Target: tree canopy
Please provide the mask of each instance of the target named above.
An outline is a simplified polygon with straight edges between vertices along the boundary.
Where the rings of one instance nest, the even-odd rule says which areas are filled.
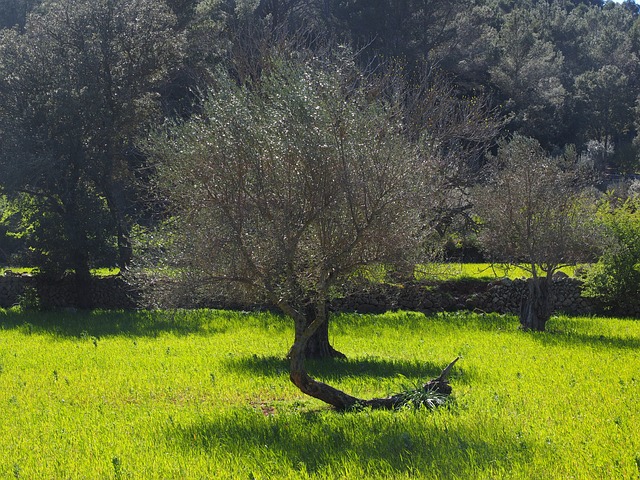
[[[594,247],[594,218],[580,200],[581,184],[574,157],[550,157],[534,139],[517,135],[507,143],[503,142],[491,163],[491,179],[477,188],[475,210],[482,220],[481,242],[493,260],[521,266],[532,274],[528,301],[524,301],[520,324],[526,329],[543,330],[552,313],[551,295],[550,288],[553,275],[560,267],[573,264],[588,257],[589,250]]]
[[[158,89],[180,57],[180,39],[174,30],[175,18],[163,2],[140,0],[135,2],[120,0],[65,0],[58,2],[47,2],[28,16],[22,33],[15,30],[0,30],[0,101],[2,142],[0,161],[3,171],[3,187],[8,195],[27,197],[19,200],[29,207],[22,212],[29,231],[24,233],[32,248],[41,254],[42,260],[34,260],[47,270],[74,269],[77,274],[86,274],[90,266],[98,260],[97,251],[115,243],[118,249],[117,262],[123,267],[129,259],[127,235],[132,219],[134,179],[137,157],[134,141],[158,116]]]

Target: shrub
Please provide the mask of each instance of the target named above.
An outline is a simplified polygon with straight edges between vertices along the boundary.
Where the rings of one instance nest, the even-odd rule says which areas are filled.
[[[18,306],[21,311],[38,311],[42,309],[41,300],[38,292],[36,288],[31,287],[27,287],[24,291],[18,298]]]
[[[606,241],[604,246],[603,253],[598,262],[587,271],[585,279],[585,295],[600,300],[606,308],[614,311],[625,312],[633,311],[640,293],[640,198],[632,197],[617,206],[607,198],[599,210],[598,218],[604,228]]]

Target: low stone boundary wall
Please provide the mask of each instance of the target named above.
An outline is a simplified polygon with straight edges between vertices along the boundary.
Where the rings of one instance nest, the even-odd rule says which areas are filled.
[[[334,300],[331,304],[331,309],[337,311],[367,313],[382,313],[389,310],[407,310],[424,312],[428,314],[443,311],[468,310],[518,314],[522,297],[528,287],[525,279],[513,280],[504,279],[490,283],[468,282],[456,282],[433,285],[418,283],[401,286],[381,285]],[[139,308],[137,292],[120,277],[94,278],[80,291],[72,278],[50,283],[37,277],[8,273],[0,277],[0,307],[7,308],[20,303],[20,298],[27,292],[36,292],[41,306],[48,309],[53,308],[131,309]],[[602,313],[602,309],[592,300],[581,296],[581,281],[571,278],[554,279],[553,295],[555,311],[578,315]],[[197,305],[179,305],[184,308],[202,307],[221,308],[239,308],[237,303],[226,303],[219,299],[209,302],[198,301]],[[619,314],[640,317],[640,304],[637,312],[615,312]],[[250,309],[256,306],[246,306]]]
[[[553,303],[555,311],[576,315],[582,315],[594,313],[600,308],[592,299],[582,297],[582,281],[572,278],[562,278],[553,281]],[[503,313],[519,313],[521,300],[528,290],[528,282],[522,278],[512,281],[504,280],[494,283],[480,300],[479,309],[483,303],[492,311]]]
[[[431,313],[442,311],[473,310],[486,312],[509,313],[515,314],[519,312],[521,300],[527,289],[527,281],[523,279],[513,280],[504,279],[490,283],[482,284],[473,282],[445,284],[437,287],[417,284],[396,287],[390,286],[382,286],[366,292],[355,293],[333,303],[333,308],[339,311],[346,311],[366,313],[379,313],[389,310],[410,310]],[[555,311],[578,315],[595,313],[598,309],[594,302],[581,296],[581,281],[570,278],[554,279],[553,295]]]
[[[18,304],[31,292],[35,292],[41,306],[46,309],[71,308],[83,307],[95,309],[133,309],[137,307],[135,299],[137,296],[121,277],[92,278],[88,284],[79,289],[75,281],[71,278],[53,282],[29,275],[13,274],[9,272],[0,277],[0,308],[8,308]]]

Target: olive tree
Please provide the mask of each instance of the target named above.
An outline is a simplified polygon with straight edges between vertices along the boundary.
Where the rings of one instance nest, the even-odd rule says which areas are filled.
[[[361,267],[378,263],[393,264],[410,259],[419,246],[423,230],[422,212],[429,192],[428,163],[418,142],[407,139],[401,95],[395,95],[391,83],[360,75],[348,59],[329,65],[316,58],[303,62],[277,57],[259,80],[240,87],[223,72],[205,98],[201,114],[183,122],[173,123],[150,140],[146,150],[155,161],[159,192],[166,200],[174,223],[171,242],[162,247],[172,254],[172,275],[184,274],[207,284],[221,282],[259,291],[295,322],[295,339],[289,352],[291,381],[303,392],[341,409],[362,405],[391,408],[407,400],[404,395],[365,401],[354,397],[312,378],[305,369],[306,345],[318,330],[326,327],[329,315],[327,304],[333,291]],[[449,393],[444,377],[428,386]]]
[[[485,249],[494,260],[520,266],[531,273],[532,277],[528,284],[528,291],[521,304],[520,319],[522,328],[526,330],[544,331],[553,309],[552,286],[553,274],[563,267],[584,259],[593,244],[593,218],[579,195],[581,184],[570,158],[557,158],[549,156],[536,140],[516,134],[509,142],[501,144],[497,156],[491,159],[490,166],[492,177],[475,191],[476,211],[480,217],[483,228],[480,239]]]

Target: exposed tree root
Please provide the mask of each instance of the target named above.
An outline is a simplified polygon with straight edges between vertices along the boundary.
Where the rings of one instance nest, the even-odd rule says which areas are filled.
[[[377,398],[366,400],[355,397],[324,383],[318,381],[309,376],[304,368],[304,357],[297,354],[295,344],[290,353],[291,364],[290,377],[291,381],[304,393],[320,400],[332,406],[339,411],[362,408],[383,409],[396,409],[408,405],[418,406],[423,405],[431,408],[443,404],[451,393],[452,389],[448,382],[448,377],[454,365],[460,358],[456,357],[442,372],[439,376],[427,382],[420,387],[409,391],[401,392],[385,398]]]

